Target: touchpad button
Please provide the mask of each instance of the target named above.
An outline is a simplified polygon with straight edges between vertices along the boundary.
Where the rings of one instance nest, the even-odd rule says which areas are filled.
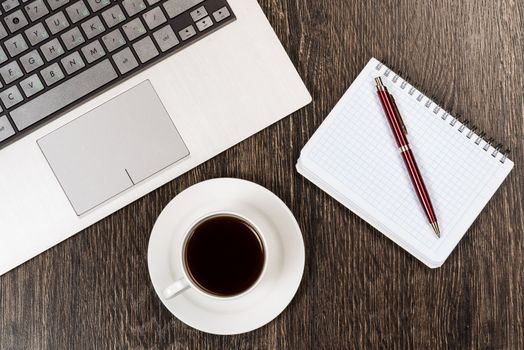
[[[81,215],[138,183],[189,155],[189,151],[150,82],[145,81],[40,139],[38,143],[58,180],[77,214]]]

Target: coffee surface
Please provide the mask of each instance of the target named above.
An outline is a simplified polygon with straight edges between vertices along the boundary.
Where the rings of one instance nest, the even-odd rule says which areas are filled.
[[[258,279],[262,272],[265,261],[264,247],[257,233],[249,224],[238,218],[231,216],[217,216],[208,219],[198,225],[187,240],[185,251],[185,264],[192,280],[202,289],[217,296],[232,296],[240,294],[250,288]]]

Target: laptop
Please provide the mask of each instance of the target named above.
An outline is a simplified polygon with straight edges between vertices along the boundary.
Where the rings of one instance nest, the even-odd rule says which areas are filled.
[[[12,269],[261,130],[308,104],[311,97],[256,1],[251,0],[5,0],[0,6],[0,276]]]

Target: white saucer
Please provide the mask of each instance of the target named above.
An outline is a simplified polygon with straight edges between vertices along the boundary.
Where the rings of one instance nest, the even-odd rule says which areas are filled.
[[[166,207],[159,217],[153,229],[149,243],[148,254],[149,273],[155,290],[162,302],[172,314],[189,326],[208,333],[227,335],[238,334],[254,330],[268,323],[278,316],[292,300],[299,286],[303,273],[305,261],[305,251],[302,235],[296,219],[286,205],[275,195],[267,189],[248,181],[229,178],[221,178],[202,182],[187,189],[174,198]],[[183,275],[179,255],[184,233],[195,220],[209,212],[229,211],[238,213],[248,218],[261,230],[267,243],[268,263],[266,272],[255,289],[246,295],[232,300],[220,300],[207,297],[194,290],[189,289],[171,300],[163,300],[162,291],[173,282]]]

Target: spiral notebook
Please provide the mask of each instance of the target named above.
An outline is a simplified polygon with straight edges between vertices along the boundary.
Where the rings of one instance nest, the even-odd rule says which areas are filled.
[[[455,118],[401,77],[375,59],[371,59],[302,151],[296,167],[300,173],[403,248],[431,268],[440,267],[450,254],[510,172],[514,165],[505,152],[473,127]],[[376,93],[374,77],[382,76],[384,83],[395,98],[406,125],[411,146],[431,197],[441,230],[441,238],[437,240],[421,207]],[[349,234],[359,234],[349,229]]]

